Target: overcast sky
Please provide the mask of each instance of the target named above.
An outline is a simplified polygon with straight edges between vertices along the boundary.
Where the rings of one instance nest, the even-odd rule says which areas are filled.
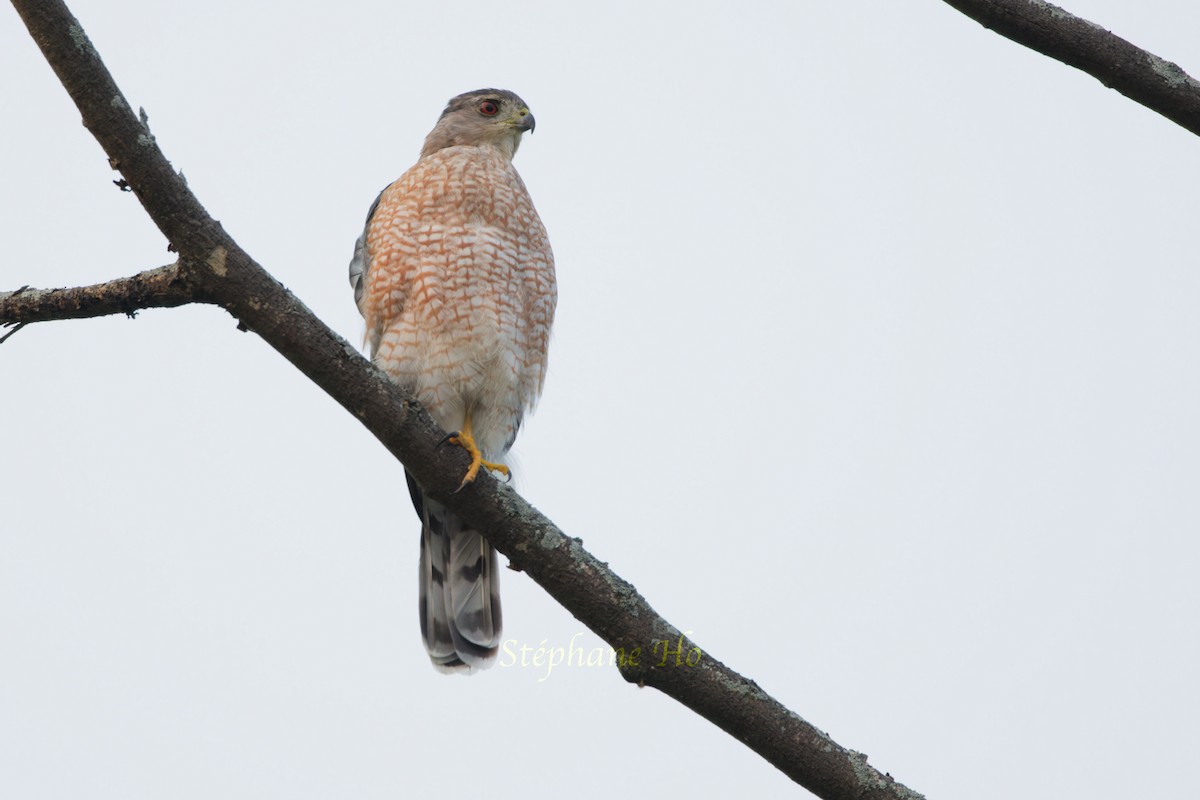
[[[490,85],[521,93],[539,122],[516,159],[556,248],[560,298],[546,394],[515,448],[520,490],[710,652],[872,763],[932,798],[1171,797],[1195,783],[1200,662],[1200,270],[1196,262],[1200,139],[1077,72],[991,33],[940,2],[716,4],[120,2],[74,0],[72,7],[129,99],[208,209],[252,255],[344,337],[361,340],[345,266],[374,194],[409,166],[449,96]],[[418,531],[400,467],[354,419],[222,310],[196,307],[26,327],[0,350],[0,796],[18,798],[604,797],[656,790],[686,797],[779,796],[795,786],[741,744],[660,694],[627,686],[613,669],[505,664],[470,678],[443,677],[428,664],[416,624]],[[0,7],[0,97],[4,97],[0,289],[94,283],[172,261],[164,240],[117,178],[13,11]],[[1071,0],[1069,9],[1200,75],[1200,4]],[[600,642],[521,573],[502,574],[509,647],[596,648]]]

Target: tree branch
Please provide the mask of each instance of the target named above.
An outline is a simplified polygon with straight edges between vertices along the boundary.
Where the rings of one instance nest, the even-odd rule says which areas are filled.
[[[726,730],[800,784],[824,798],[916,798],[921,797],[868,765],[866,756],[843,748],[743,677],[698,648],[658,614],[634,588],[561,531],[507,486],[483,476],[458,495],[454,493],[467,462],[462,450],[437,447],[442,433],[424,410],[251,259],[206,212],[160,152],[143,120],[134,115],[78,23],[60,0],[12,0],[15,7],[82,114],[85,123],[181,258],[175,265],[109,284],[84,289],[0,295],[0,321],[19,322],[125,312],[144,307],[196,301],[221,304],[247,329],[254,331],[361,421],[401,461],[429,495],[457,511],[474,529],[487,531],[488,540],[578,618],[626,657],[620,671],[627,680],[659,689]]]
[[[149,308],[170,308],[194,302],[203,302],[201,287],[194,286],[184,279],[178,264],[170,264],[127,277],[89,286],[43,290],[24,287],[13,292],[0,292],[0,325],[24,325],[35,322],[96,317],[119,313],[133,317],[138,310]]]
[[[1042,0],[944,0],[947,4],[1005,37],[1093,76],[1106,86],[1170,119],[1193,133],[1200,135],[1200,83],[1176,65],[1142,49],[1087,20],[1075,16]]]

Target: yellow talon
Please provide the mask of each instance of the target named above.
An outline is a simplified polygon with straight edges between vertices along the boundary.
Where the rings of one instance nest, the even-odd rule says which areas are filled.
[[[467,414],[463,429],[446,437],[445,441],[459,446],[466,450],[471,459],[471,463],[460,485],[455,491],[458,492],[468,484],[475,480],[481,467],[496,472],[500,472],[508,478],[511,474],[509,468],[503,464],[485,461],[472,435],[472,427],[470,414]]]

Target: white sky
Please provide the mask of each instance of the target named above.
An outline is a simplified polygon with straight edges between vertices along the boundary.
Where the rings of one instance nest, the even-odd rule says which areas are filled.
[[[1200,139],[1085,76],[986,31],[940,2],[800,3],[733,10],[731,4],[422,3],[74,2],[72,6],[126,93],[209,210],[269,270],[347,338],[362,333],[345,274],[353,242],[375,192],[409,166],[448,97],[483,85],[514,89],[530,103],[539,125],[516,158],[556,248],[561,299],[545,398],[516,446],[525,496],[637,586],[666,618],[836,739],[931,798],[1173,797],[1193,782],[1200,707],[1200,543],[1200,270],[1195,262]],[[417,529],[399,465],[348,415],[224,311],[197,307],[27,327],[0,348],[0,793],[15,798],[368,798],[461,793],[498,798],[621,796],[646,786],[688,797],[778,796],[793,785],[742,745],[660,694],[627,686],[612,669],[504,667],[467,679],[445,678],[427,664],[416,620]],[[87,284],[170,262],[164,241],[117,178],[13,12],[0,9],[0,97],[4,97],[0,288]],[[1070,9],[1199,74],[1200,4],[1071,0]],[[599,641],[522,574],[503,574],[507,635],[516,645],[595,648]]]

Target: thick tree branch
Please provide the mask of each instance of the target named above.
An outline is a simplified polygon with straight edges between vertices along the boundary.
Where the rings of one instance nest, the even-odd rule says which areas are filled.
[[[12,0],[16,8],[82,114],[85,123],[180,256],[172,277],[155,270],[124,281],[129,292],[121,299],[105,294],[104,286],[39,294],[40,299],[61,298],[54,311],[36,311],[21,292],[0,295],[0,321],[17,322],[121,312],[190,300],[217,303],[271,345],[360,420],[399,459],[431,496],[451,507],[545,589],[580,620],[627,657],[620,672],[628,680],[659,689],[726,730],[799,783],[823,798],[917,798],[916,794],[869,766],[865,756],[840,746],[743,677],[705,653],[657,614],[637,591],[507,487],[483,476],[460,494],[454,494],[467,457],[458,449],[436,447],[442,433],[427,413],[249,257],[205,211],[161,153],[145,125],[129,107],[76,20],[59,0]],[[73,290],[85,299],[73,310],[66,299]],[[138,295],[139,279],[159,287]]]
[[[169,308],[195,302],[202,302],[202,287],[194,286],[184,279],[178,264],[170,264],[127,277],[89,286],[43,290],[24,287],[13,292],[0,292],[0,325],[23,325],[34,322],[95,317],[119,313],[134,316],[138,310],[149,308]]]
[[[990,29],[1016,42],[1092,75],[1106,86],[1155,111],[1200,136],[1200,83],[1176,65],[1142,49],[1091,22],[1075,16],[1043,0],[945,0],[946,3]]]

